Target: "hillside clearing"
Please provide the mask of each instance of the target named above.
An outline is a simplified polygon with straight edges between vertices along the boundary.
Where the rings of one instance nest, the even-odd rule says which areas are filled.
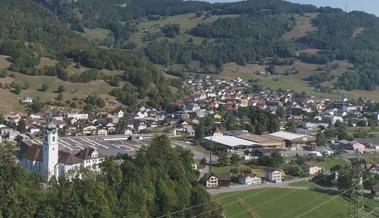
[[[302,16],[296,15],[295,18],[296,25],[292,28],[293,29],[282,36],[282,39],[286,41],[296,41],[296,40],[305,36],[309,33],[318,29],[312,25],[312,19],[316,18],[318,14],[319,13],[307,13]]]
[[[179,24],[181,33],[173,39],[169,39],[169,41],[185,42],[190,38],[192,38],[194,42],[199,44],[203,39],[203,38],[190,35],[188,32],[193,28],[199,24],[204,23],[211,23],[215,21],[220,18],[236,17],[240,15],[213,15],[209,17],[195,17],[195,14],[191,13],[187,13],[189,14],[184,14],[166,17],[162,17],[161,19],[157,20],[153,20],[143,19],[137,26],[139,31],[131,35],[130,41],[136,43],[137,47],[145,47],[148,42],[143,40],[144,36],[149,33],[154,33],[160,31],[160,27],[167,24]],[[163,37],[158,38],[161,39],[168,39]]]

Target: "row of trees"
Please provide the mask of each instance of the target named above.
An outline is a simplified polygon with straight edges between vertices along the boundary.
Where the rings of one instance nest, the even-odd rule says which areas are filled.
[[[70,180],[62,176],[58,181],[51,181],[47,187],[42,187],[38,177],[28,173],[15,162],[12,150],[0,145],[0,217],[156,217],[168,214],[175,211],[175,217],[192,217],[208,211],[203,217],[222,217],[221,212],[217,205],[211,202],[209,197],[204,188],[196,182],[197,174],[192,168],[193,160],[190,152],[171,148],[169,140],[166,136],[161,136],[154,139],[149,148],[143,149],[133,158],[125,156],[120,157],[117,161],[113,158],[108,158],[103,162],[100,174],[83,171],[82,178],[74,178]],[[195,205],[196,207],[185,209]]]

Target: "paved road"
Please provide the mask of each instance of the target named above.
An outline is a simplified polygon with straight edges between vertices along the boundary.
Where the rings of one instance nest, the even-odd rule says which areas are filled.
[[[261,189],[270,188],[274,188],[293,189],[298,189],[303,190],[310,189],[307,187],[302,187],[290,186],[287,181],[282,183],[277,183],[279,184],[271,183],[267,183],[259,185],[233,185],[229,187],[225,187],[216,189],[207,189],[208,193],[211,195],[217,195],[222,193],[239,192],[244,191]],[[309,179],[307,178],[301,178],[303,179],[296,180],[292,180],[289,182],[294,182]]]

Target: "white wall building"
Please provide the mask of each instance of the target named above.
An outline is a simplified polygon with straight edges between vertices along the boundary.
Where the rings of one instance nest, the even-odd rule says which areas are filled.
[[[267,174],[267,178],[270,182],[277,183],[281,183],[283,178],[282,177],[282,173],[280,171],[276,170],[272,171],[268,171]]]
[[[63,174],[69,173],[69,172],[83,167],[87,167],[97,171],[99,170],[98,166],[103,160],[103,158],[99,156],[97,150],[90,148],[86,148],[75,154],[59,150],[58,139],[58,132],[55,124],[49,123],[44,132],[43,141],[43,146],[36,144],[34,144],[20,152],[20,164],[26,168],[30,172],[35,173],[41,176],[45,182],[49,181],[53,177],[57,178]]]

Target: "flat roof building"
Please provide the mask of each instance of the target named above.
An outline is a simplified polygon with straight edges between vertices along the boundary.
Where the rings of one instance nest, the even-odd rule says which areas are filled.
[[[232,136],[227,136],[223,135],[221,136],[210,136],[203,138],[209,143],[214,143],[226,146],[227,148],[231,150],[235,150],[250,147],[256,145],[257,145],[257,143]]]

